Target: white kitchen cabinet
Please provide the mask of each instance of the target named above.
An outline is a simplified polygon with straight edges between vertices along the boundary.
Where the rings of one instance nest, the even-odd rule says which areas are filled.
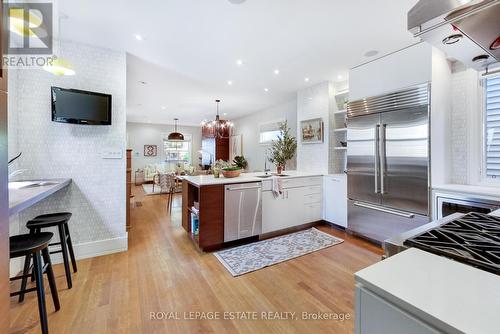
[[[345,228],[347,227],[347,176],[344,174],[334,175],[324,176],[324,183],[323,188],[324,198],[323,207],[323,219],[328,222],[338,225]]]
[[[299,188],[284,190],[282,194],[275,198],[271,191],[264,191],[262,197],[262,233],[267,233],[295,226],[301,224],[303,214],[302,210],[297,210],[297,203],[299,198],[298,191]]]
[[[262,207],[262,233],[267,233],[322,220],[323,206],[323,187],[321,181],[323,177],[311,177],[307,178],[288,180],[284,184],[283,194],[275,198],[272,192],[263,184]]]
[[[441,332],[437,330],[394,305],[386,301],[380,297],[360,286],[356,286],[356,334],[381,334],[394,333],[417,334],[437,334]]]

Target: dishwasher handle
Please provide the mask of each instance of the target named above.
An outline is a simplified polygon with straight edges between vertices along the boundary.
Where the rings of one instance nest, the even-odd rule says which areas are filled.
[[[247,190],[254,189],[261,189],[261,186],[250,186],[246,187],[226,187],[226,190],[231,191]]]

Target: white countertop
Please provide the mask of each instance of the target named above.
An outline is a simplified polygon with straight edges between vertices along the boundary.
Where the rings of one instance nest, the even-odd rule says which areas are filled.
[[[51,179],[49,180],[26,181],[20,182],[9,182],[9,215],[13,215],[37,203],[58,191],[68,186],[73,181],[70,179]]]
[[[457,193],[475,194],[476,195],[488,196],[499,197],[500,195],[500,187],[479,186],[473,185],[449,184],[444,184],[438,185],[432,187],[433,190],[438,191],[443,191]]]
[[[500,333],[500,276],[436,255],[415,248],[411,248],[356,273],[356,281],[369,290],[439,329],[452,333]]]
[[[258,172],[256,173],[242,173],[239,177],[233,178],[224,178],[221,173],[220,178],[216,178],[212,175],[186,176],[182,176],[181,178],[187,181],[196,186],[216,185],[231,184],[237,183],[260,182],[266,180],[270,180],[270,178],[260,178],[256,176],[264,175],[264,172]],[[310,173],[294,171],[284,171],[283,174],[288,175],[280,177],[283,179],[318,176],[322,176],[322,174],[314,173]]]

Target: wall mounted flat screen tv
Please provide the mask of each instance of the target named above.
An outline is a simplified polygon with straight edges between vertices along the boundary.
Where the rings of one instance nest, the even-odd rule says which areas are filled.
[[[100,125],[111,125],[111,116],[112,112],[111,108],[112,96],[108,94],[72,89],[67,89],[56,87],[51,87],[52,111],[52,121],[57,122],[77,124]]]

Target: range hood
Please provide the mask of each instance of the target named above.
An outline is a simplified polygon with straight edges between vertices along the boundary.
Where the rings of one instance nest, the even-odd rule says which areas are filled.
[[[461,61],[466,65],[477,70],[482,70],[495,63],[500,62],[500,0],[421,0],[408,12],[408,30],[416,36],[442,50],[451,58]]]

